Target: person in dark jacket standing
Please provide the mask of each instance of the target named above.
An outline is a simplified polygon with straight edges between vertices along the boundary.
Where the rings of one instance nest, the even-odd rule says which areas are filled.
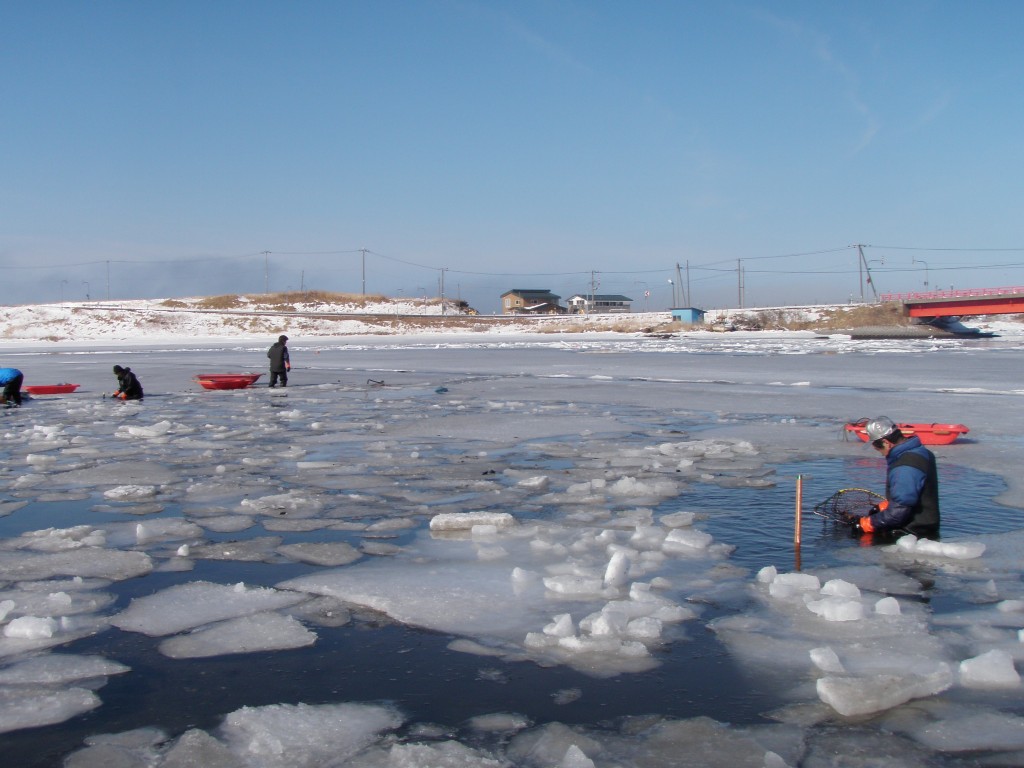
[[[2,401],[9,407],[16,407],[21,405],[22,400],[20,390],[24,379],[23,374],[20,370],[13,368],[0,368],[0,383],[3,387],[2,394]]]
[[[136,375],[127,367],[122,367],[118,365],[113,365],[113,372],[117,378],[118,382],[118,389],[111,397],[123,400],[142,400],[144,395],[142,387]]]
[[[280,377],[281,387],[286,387],[288,379],[288,371],[290,371],[290,358],[288,349],[286,345],[288,340],[287,336],[281,335],[275,343],[268,349],[267,356],[270,361],[270,380],[269,387],[274,389]]]
[[[865,429],[873,447],[885,457],[887,465],[886,498],[868,515],[858,519],[855,524],[865,533],[884,532],[907,532],[923,538],[937,538],[940,522],[938,476],[935,455],[924,447],[917,436],[906,437],[891,419],[883,416],[873,419],[866,424]]]

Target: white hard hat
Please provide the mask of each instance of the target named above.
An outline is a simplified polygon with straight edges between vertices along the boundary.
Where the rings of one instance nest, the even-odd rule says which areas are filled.
[[[897,426],[889,417],[881,416],[870,420],[865,426],[865,430],[870,440],[873,441],[888,437],[897,430]]]

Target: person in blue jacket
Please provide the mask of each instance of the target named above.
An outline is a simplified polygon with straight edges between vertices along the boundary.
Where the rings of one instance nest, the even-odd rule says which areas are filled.
[[[3,402],[10,407],[16,407],[21,405],[22,400],[20,391],[24,379],[23,374],[20,370],[13,368],[0,368],[0,385],[3,385],[2,398]]]
[[[883,532],[907,532],[923,538],[937,538],[940,522],[938,475],[935,455],[923,446],[918,436],[905,436],[891,419],[882,416],[868,421],[865,428],[872,446],[885,457],[887,465],[886,498],[867,515],[856,520],[854,524],[866,533]]]

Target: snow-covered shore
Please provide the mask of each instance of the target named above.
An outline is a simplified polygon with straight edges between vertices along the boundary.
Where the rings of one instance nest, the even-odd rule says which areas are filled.
[[[0,307],[0,348],[28,344],[99,344],[197,343],[228,339],[260,341],[284,333],[295,339],[366,336],[494,335],[602,333],[641,335],[666,330],[691,336],[716,333],[730,327],[748,328],[756,317],[773,316],[812,323],[828,313],[853,309],[859,305],[824,305],[708,310],[704,324],[674,328],[669,310],[626,314],[579,316],[474,316],[458,313],[454,305],[404,299],[383,299],[346,303],[304,302],[266,303],[235,296],[233,305],[212,307],[206,298],[77,302]],[[1010,337],[1024,336],[1024,326],[1019,316],[972,317],[970,327]]]

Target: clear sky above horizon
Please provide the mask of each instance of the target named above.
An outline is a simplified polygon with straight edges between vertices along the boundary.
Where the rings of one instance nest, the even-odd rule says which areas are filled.
[[[410,296],[446,294],[466,299],[482,312],[498,311],[500,294],[512,288],[547,288],[564,297],[591,291],[629,295],[637,308],[748,306],[832,302],[873,296],[854,243],[861,243],[878,292],[1024,285],[1024,237],[1021,233],[1024,102],[1024,3],[928,1],[658,2],[420,0],[416,2],[0,2],[0,304],[311,289]]]

